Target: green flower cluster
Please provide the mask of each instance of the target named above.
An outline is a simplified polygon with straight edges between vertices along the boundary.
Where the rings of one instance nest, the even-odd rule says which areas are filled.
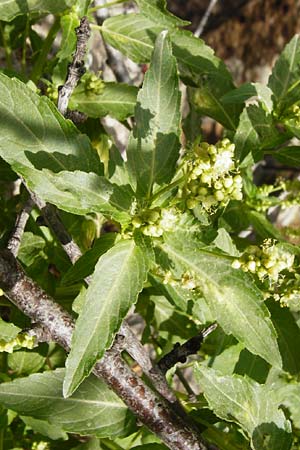
[[[56,104],[58,100],[58,87],[52,84],[48,84],[46,91],[46,95]]]
[[[3,352],[12,353],[15,349],[20,347],[25,348],[32,349],[34,346],[35,342],[35,338],[31,336],[29,336],[25,333],[21,333],[17,335],[17,337],[9,341],[0,340],[0,352]]]
[[[179,220],[179,214],[175,208],[164,209],[156,208],[144,210],[134,216],[132,220],[132,224],[134,228],[138,228],[144,235],[154,237],[160,237],[166,231],[175,231],[176,225]]]
[[[281,246],[277,244],[271,239],[266,239],[261,247],[255,246],[249,246],[242,256],[238,259],[235,259],[232,264],[233,268],[237,269],[241,268],[245,272],[249,272],[258,276],[259,280],[262,281],[268,280],[271,285],[278,282],[280,274],[284,271],[293,272],[294,255],[287,251]]]
[[[251,198],[246,199],[249,206],[257,211],[264,212],[268,211],[270,207],[279,205],[281,209],[285,209],[291,206],[300,204],[300,184],[299,180],[284,180],[279,178],[274,185],[263,185],[256,187],[255,191],[255,195]],[[276,192],[283,195],[278,196],[270,195]]]
[[[34,442],[32,446],[32,450],[48,450],[50,449],[49,442],[43,441],[39,441],[41,442]]]
[[[82,82],[84,83],[84,87],[85,91],[87,94],[92,93],[98,95],[102,94],[105,85],[104,84],[103,80],[95,74],[90,72],[87,72],[82,78]]]
[[[234,160],[234,152],[235,146],[228,139],[224,139],[215,145],[211,145],[207,143],[203,142],[196,146],[193,150],[192,158],[188,155],[186,166],[188,175],[186,187],[187,205],[188,209],[192,209],[200,205],[207,211],[211,211],[215,209],[219,206],[225,206],[230,199],[238,200],[242,200],[242,177],[240,176]]]
[[[284,122],[287,124],[285,125],[290,125],[294,127],[300,127],[300,106],[298,105],[293,105],[287,112],[285,115],[284,120]]]
[[[196,289],[199,286],[195,275],[189,271],[185,272],[182,274],[180,279],[175,279],[171,271],[168,271],[163,274],[163,284],[168,284],[173,287],[178,286],[191,291]]]
[[[270,292],[270,296],[271,294],[275,300],[280,302],[281,306],[285,306],[290,308],[291,310],[298,311],[300,310],[300,276],[295,273],[293,278],[285,280],[280,284],[274,292]]]

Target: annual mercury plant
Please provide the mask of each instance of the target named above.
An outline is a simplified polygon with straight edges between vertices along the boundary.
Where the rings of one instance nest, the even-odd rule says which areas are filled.
[[[166,450],[299,450],[300,355],[300,313],[299,234],[293,225],[278,227],[277,214],[299,206],[300,121],[300,37],[295,34],[275,63],[267,84],[249,83],[236,86],[229,69],[204,42],[185,29],[189,23],[169,13],[165,0],[134,0],[135,10],[99,19],[97,9],[109,11],[119,1],[98,5],[90,1],[0,1],[0,46],[5,64],[0,70],[0,346],[0,450],[22,449],[29,450]],[[216,136],[208,136],[202,122],[207,116],[218,123]],[[257,176],[272,161],[273,179]],[[98,60],[99,36],[110,53]],[[46,36],[38,34],[36,25],[48,19]],[[130,59],[139,76],[131,79],[126,65]],[[187,94],[181,99],[182,85]]]

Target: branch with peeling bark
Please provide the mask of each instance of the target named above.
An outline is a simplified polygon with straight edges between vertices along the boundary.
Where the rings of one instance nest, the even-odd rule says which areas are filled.
[[[177,414],[167,401],[157,395],[136,375],[130,369],[121,357],[120,348],[116,345],[106,352],[104,356],[95,366],[93,371],[96,376],[101,377],[135,414],[137,418],[162,439],[169,448],[175,450],[209,450],[209,446],[189,423]],[[72,333],[74,328],[74,322],[72,317],[33,281],[27,277],[11,252],[7,250],[0,252],[0,285],[8,298],[26,315],[35,323],[39,323],[43,329],[47,331],[52,340],[68,350],[70,349]]]

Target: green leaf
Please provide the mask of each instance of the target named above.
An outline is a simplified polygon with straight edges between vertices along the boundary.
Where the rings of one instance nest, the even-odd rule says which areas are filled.
[[[25,375],[37,372],[44,366],[46,359],[47,358],[36,351],[30,350],[19,350],[7,355],[7,363],[10,369],[19,375]]]
[[[16,326],[12,323],[5,322],[1,317],[0,320],[0,342],[3,341],[8,342],[16,338],[19,333],[21,332],[21,328],[20,328]]]
[[[64,399],[62,395],[62,387],[65,369],[59,369],[54,371],[35,374],[25,378],[20,378],[12,382],[0,384],[0,403],[6,407],[15,411],[22,415],[34,417],[38,419],[48,420],[52,424],[60,425],[64,431],[86,435],[94,435],[98,437],[117,436],[126,433],[128,422],[131,416],[127,408],[109,388],[100,380],[91,375],[71,398]]]
[[[154,22],[158,22],[167,26],[189,26],[191,22],[183,20],[169,12],[167,9],[167,4],[166,0],[135,0],[138,5],[141,13]]]
[[[245,107],[240,117],[240,121],[234,137],[234,142],[236,146],[236,154],[239,159],[242,160],[246,157],[249,152],[253,152],[253,157],[257,159],[261,158],[263,149],[268,149],[278,145],[286,139],[286,137],[278,131],[271,115],[266,113],[261,106],[254,105],[250,105]]]
[[[138,95],[135,117],[136,121],[136,126],[131,136],[127,152],[128,160],[128,169],[140,195],[150,196],[155,183],[160,184],[169,182],[174,174],[176,162],[179,156],[180,144],[179,140],[180,112],[180,95],[176,61],[172,55],[170,42],[167,32],[162,32],[158,37],[152,57],[151,65],[145,76],[143,86]]]
[[[291,312],[286,308],[282,308],[278,302],[272,301],[268,301],[267,305],[271,313],[272,321],[275,327],[278,337],[278,343],[283,363],[283,369],[293,375],[299,374],[300,370],[299,347],[300,349],[300,330]]]
[[[276,62],[269,79],[268,86],[273,92],[274,96],[274,103],[279,115],[283,113],[288,108],[300,99],[300,37],[297,33],[290,42],[286,46]]]
[[[11,79],[0,73],[0,109],[1,123],[0,156],[17,171],[19,166],[39,169],[48,169],[54,172],[80,170],[86,172],[100,173],[100,163],[97,153],[93,150],[87,137],[81,134],[72,122],[64,119],[48,98],[39,96],[23,83],[16,79]]]
[[[252,97],[256,97],[265,107],[267,112],[270,114],[273,108],[272,95],[272,91],[266,86],[260,83],[245,83],[239,87],[225,94],[221,99],[224,104],[237,103],[243,103],[247,100]]]
[[[133,240],[125,240],[118,243],[100,258],[95,268],[92,280],[86,292],[86,299],[76,324],[72,339],[71,351],[66,363],[67,370],[64,385],[64,395],[68,397],[91,371],[96,361],[103,356],[104,352],[112,343],[113,339],[129,309],[137,300],[138,293],[142,290],[143,284],[147,276],[147,265],[143,253]]]
[[[252,210],[248,211],[246,211],[246,216],[254,228],[257,233],[264,239],[267,239],[271,237],[280,241],[284,239],[279,230],[266,218],[265,214]]]
[[[269,318],[269,313],[263,302],[263,297],[250,277],[240,270],[232,269],[231,263],[233,259],[201,247],[201,242],[191,238],[187,240],[185,234],[178,232],[166,236],[167,241],[161,248],[167,253],[171,261],[174,262],[181,274],[186,271],[190,272],[200,285],[204,296],[212,314],[227,334],[231,333],[253,353],[259,355],[275,366],[281,366],[281,359],[276,340],[276,335],[273,325]]]
[[[300,429],[300,411],[299,407],[300,397],[300,383],[290,384],[281,387],[277,390],[277,394],[278,402],[289,410],[293,424],[295,428]]]
[[[98,212],[112,217],[121,223],[127,223],[130,219],[129,211],[132,201],[132,191],[126,187],[122,188],[112,184],[106,179],[93,173],[87,173],[79,171],[70,172],[64,171],[54,174],[47,170],[37,170],[26,167],[18,166],[18,170],[28,181],[28,185],[40,198],[57,206],[62,210],[76,214],[82,215],[93,212]]]
[[[24,265],[29,266],[35,262],[41,255],[46,244],[45,239],[40,236],[36,235],[31,232],[24,232],[21,238],[21,243],[20,248],[18,254],[18,258]]]
[[[76,37],[75,28],[79,26],[80,22],[77,14],[72,11],[69,13],[62,16],[60,22],[61,27],[62,31],[61,43],[60,48],[56,55],[59,60],[70,59],[76,47],[76,42],[77,38]]]
[[[17,16],[22,14],[35,13],[43,14],[48,13],[57,14],[72,6],[73,2],[69,0],[51,0],[49,3],[49,0],[0,0],[0,19],[6,21],[11,21]]]
[[[286,420],[283,411],[279,409],[279,404],[276,396],[276,392],[266,385],[261,385],[248,378],[244,378],[238,375],[228,376],[223,376],[219,372],[196,363],[195,368],[196,378],[202,389],[211,409],[214,411],[217,416],[224,420],[237,423],[248,435],[251,440],[251,445],[254,450],[289,450],[291,447],[292,439],[290,422]]]
[[[101,255],[105,253],[113,246],[116,239],[116,233],[107,233],[97,239],[92,248],[82,255],[76,262],[64,275],[62,279],[62,283],[66,285],[70,285],[82,280],[92,273],[94,269],[96,263]]]
[[[53,440],[62,439],[66,440],[68,439],[68,435],[66,433],[59,424],[51,424],[46,420],[41,420],[28,416],[21,416],[22,421],[35,432],[43,435],[48,437]]]
[[[287,146],[289,147],[285,147],[281,148],[272,154],[273,157],[282,164],[287,165],[293,167],[299,167],[300,165],[300,146]]]
[[[83,85],[79,86],[74,92],[71,98],[70,108],[78,110],[93,118],[99,118],[108,114],[120,121],[124,121],[128,117],[133,116],[136,103],[137,91],[139,90],[134,86],[130,86],[125,84],[109,82],[111,83],[103,83],[104,88],[102,93],[98,95],[92,92],[85,92],[85,89]]]
[[[150,60],[153,49],[156,36],[165,29],[163,24],[153,22],[142,14],[130,14],[111,17],[105,20],[102,26],[102,33],[105,41],[120,51],[129,58],[138,63],[144,63]]]

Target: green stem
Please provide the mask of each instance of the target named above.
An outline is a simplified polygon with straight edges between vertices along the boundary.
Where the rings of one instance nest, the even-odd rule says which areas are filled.
[[[22,50],[21,67],[22,73],[25,77],[26,75],[26,42],[29,32],[29,17],[27,14],[26,24],[24,34],[23,45]]]
[[[185,175],[176,180],[172,183],[165,187],[161,189],[152,196],[151,199],[152,202],[158,198],[158,197],[174,188],[175,187],[179,185],[185,180],[186,176]]]
[[[5,53],[6,63],[8,69],[13,69],[12,58],[12,51],[11,49],[9,36],[6,35],[5,30],[3,24],[3,22],[0,22],[0,32],[2,37],[3,45]]]
[[[4,435],[5,431],[2,427],[0,430],[0,450],[3,450],[4,448]]]
[[[53,42],[60,27],[60,17],[56,17],[55,21],[50,29],[46,38],[44,41],[42,49],[36,61],[32,70],[31,76],[31,80],[35,83],[39,80],[42,74],[47,57],[51,49]]]
[[[129,0],[116,0],[103,4],[90,8],[89,8],[88,12],[91,13],[95,12],[100,9],[107,8],[127,1]]]

